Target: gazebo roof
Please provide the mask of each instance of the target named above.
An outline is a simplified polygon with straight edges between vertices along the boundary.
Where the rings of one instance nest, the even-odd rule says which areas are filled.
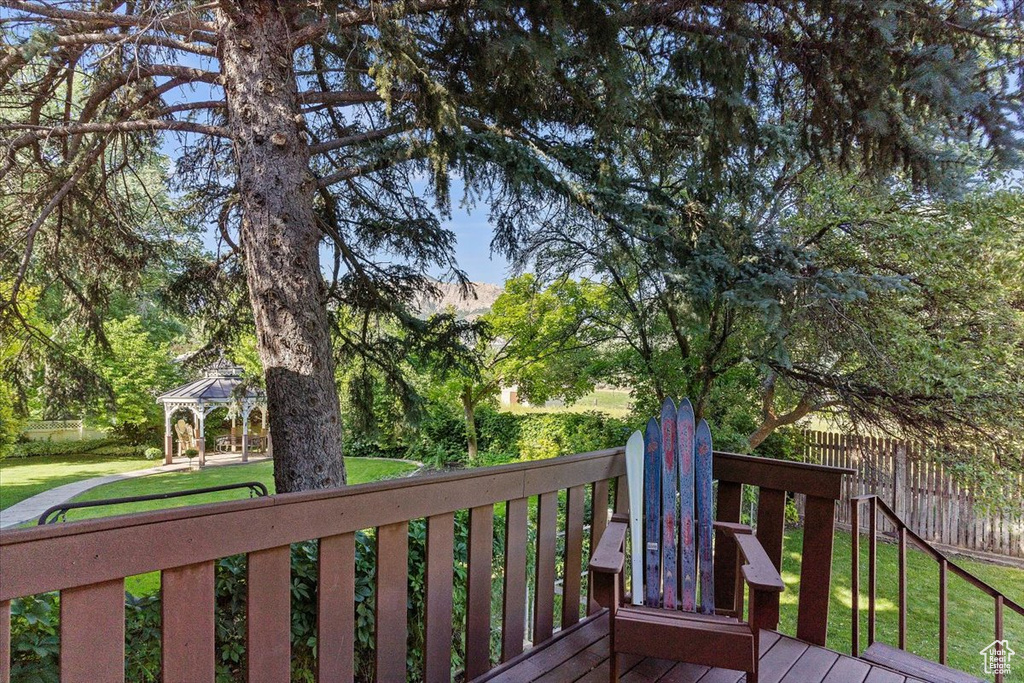
[[[239,396],[237,388],[244,383],[243,369],[222,358],[205,369],[203,377],[165,392],[157,397],[158,403],[185,401],[203,403],[229,403],[241,398],[258,400],[264,398],[263,393],[252,387],[247,387],[243,396]]]

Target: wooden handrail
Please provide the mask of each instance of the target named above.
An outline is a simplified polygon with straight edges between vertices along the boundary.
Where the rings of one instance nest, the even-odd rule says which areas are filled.
[[[868,645],[875,643],[876,627],[876,613],[877,517],[880,512],[895,527],[898,543],[899,586],[898,591],[899,619],[898,642],[900,649],[906,649],[907,589],[907,539],[938,563],[939,573],[938,589],[939,595],[939,652],[940,664],[946,665],[948,652],[947,639],[947,576],[950,571],[995,600],[995,640],[1002,640],[1005,607],[1024,617],[1024,606],[1014,601],[992,586],[955,563],[917,534],[897,515],[885,501],[875,494],[865,494],[851,497],[852,565],[851,572],[852,594],[852,655],[857,656],[859,651],[860,582],[859,577],[860,537],[860,507],[865,504],[869,506],[869,534]],[[996,674],[996,681],[1002,681],[1002,674]]]
[[[64,525],[0,531],[0,682],[10,667],[9,616],[11,599],[51,591],[62,591],[61,672],[81,672],[82,680],[120,680],[124,659],[124,638],[96,636],[92,623],[124,624],[124,577],[162,571],[165,663],[178,679],[205,679],[213,667],[213,648],[187,649],[185,643],[214,632],[210,602],[217,559],[239,554],[249,555],[249,609],[260,618],[250,619],[248,638],[260,651],[248,661],[252,671],[286,671],[288,647],[289,544],[320,540],[320,582],[333,588],[317,592],[318,611],[324,645],[318,665],[321,680],[349,680],[352,666],[354,533],[377,528],[377,671],[399,676],[405,665],[407,533],[411,520],[427,519],[427,549],[423,665],[432,678],[448,678],[451,642],[453,513],[469,510],[466,677],[489,670],[490,589],[493,566],[493,505],[505,504],[504,605],[501,628],[502,662],[522,651],[530,497],[538,497],[533,630],[537,644],[550,636],[556,626],[570,627],[580,619],[580,607],[589,603],[576,576],[584,561],[584,535],[588,524],[594,541],[608,525],[608,508],[626,511],[623,448],[558,458],[359,485],[338,489],[287,494],[68,523]],[[797,635],[824,643],[830,581],[833,511],[845,470],[715,452],[714,473],[719,482],[719,518],[726,522],[738,522],[742,484],[760,486],[762,495],[784,502],[786,492],[805,494],[808,502]],[[759,538],[781,551],[784,509],[765,504],[759,514]],[[716,567],[734,584],[736,543],[721,542],[716,549]],[[561,596],[562,620],[553,624],[559,566],[570,573]],[[732,591],[722,591],[720,599],[732,605]],[[778,569],[782,552],[767,554]],[[595,502],[586,516],[585,494]],[[612,481],[619,495],[609,501]]]

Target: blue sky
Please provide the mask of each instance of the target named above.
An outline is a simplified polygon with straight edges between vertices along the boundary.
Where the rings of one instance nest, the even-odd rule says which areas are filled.
[[[488,219],[488,209],[485,202],[478,203],[476,207],[469,209],[460,206],[458,200],[462,194],[462,185],[457,178],[452,178],[452,217],[444,222],[444,226],[455,234],[457,239],[456,255],[458,264],[467,274],[472,281],[502,285],[510,275],[508,261],[499,255],[491,253],[490,244],[494,233]],[[216,228],[211,226],[204,236],[204,245],[212,252],[216,252],[218,236]],[[322,258],[326,257],[326,252],[322,252]],[[170,151],[165,147],[165,152]]]

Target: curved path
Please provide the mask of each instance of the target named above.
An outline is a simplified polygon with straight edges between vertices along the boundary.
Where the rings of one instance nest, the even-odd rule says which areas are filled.
[[[175,458],[172,464],[85,479],[53,488],[38,494],[0,511],[0,529],[14,526],[38,519],[42,513],[51,507],[65,502],[92,488],[113,482],[161,473],[188,469],[191,465],[185,457]],[[241,464],[241,453],[225,453],[221,454],[207,454],[206,467]],[[270,456],[251,456],[246,464],[268,460]]]

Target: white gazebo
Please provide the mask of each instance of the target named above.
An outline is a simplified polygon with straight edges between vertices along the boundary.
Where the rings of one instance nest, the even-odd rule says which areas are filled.
[[[217,408],[227,408],[232,420],[232,431],[238,418],[242,421],[241,449],[243,462],[248,460],[250,416],[255,409],[261,412],[263,429],[267,427],[267,408],[265,394],[252,387],[247,386],[243,389],[243,369],[222,358],[205,369],[203,377],[164,393],[157,397],[157,402],[163,405],[165,412],[165,463],[171,464],[173,455],[172,417],[179,411],[189,411],[195,420],[196,444],[200,466],[205,465],[205,420]],[[269,449],[269,432],[267,443]]]

